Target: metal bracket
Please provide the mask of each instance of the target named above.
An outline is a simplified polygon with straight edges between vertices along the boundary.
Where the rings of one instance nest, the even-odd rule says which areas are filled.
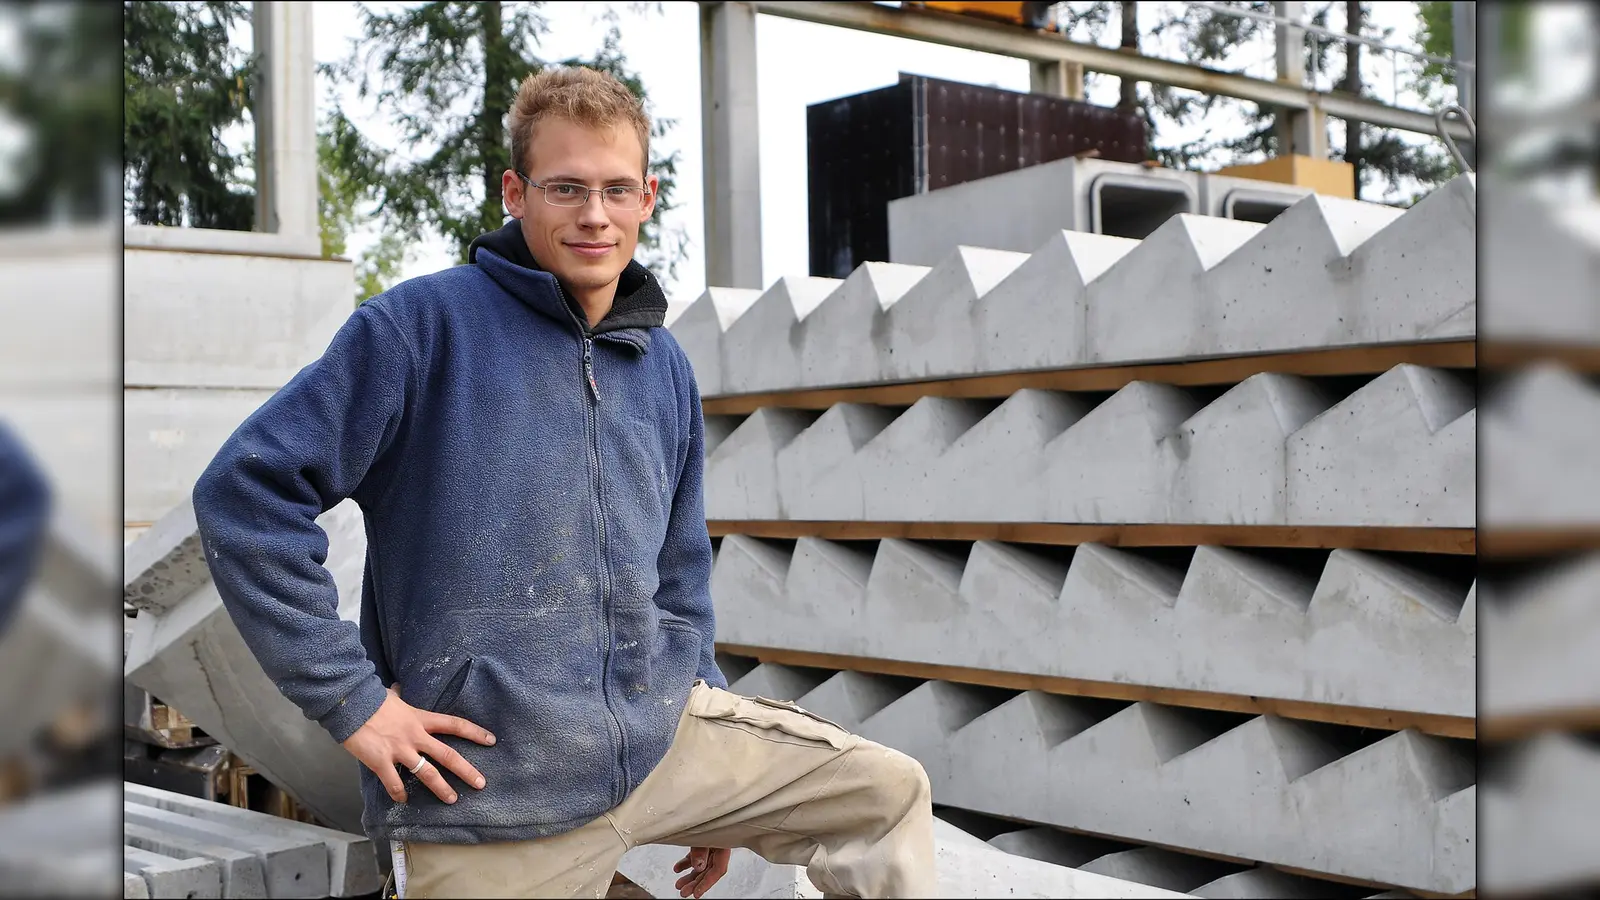
[[[1473,167],[1469,165],[1452,138],[1446,125],[1446,121],[1450,113],[1454,112],[1467,128],[1471,140],[1476,144],[1477,137],[1474,121],[1468,112],[1458,104],[1452,103],[1441,108],[1435,115],[1438,132],[1461,170],[1466,173],[1474,172]]]

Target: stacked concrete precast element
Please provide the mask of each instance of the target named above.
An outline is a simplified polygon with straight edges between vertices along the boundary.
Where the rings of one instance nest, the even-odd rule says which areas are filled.
[[[1475,175],[1454,178],[1406,211],[1310,194],[1267,225],[1183,214],[1169,219],[1142,241],[1059,230],[1026,253],[960,246],[929,267],[864,262],[846,279],[784,278],[762,293],[712,287],[673,322],[671,329],[690,355],[704,397],[1056,369],[1471,338],[1475,331]]]
[[[864,264],[840,282],[790,278],[763,292],[712,288],[671,323],[714,407],[707,419],[707,514],[720,538],[712,575],[720,642],[760,665],[725,656],[735,690],[793,701],[918,758],[930,772],[936,803],[1005,819],[1264,865],[1185,888],[1198,896],[1295,896],[1280,869],[1385,888],[1453,895],[1476,889],[1476,773],[1470,745],[1475,709],[1477,582],[1441,554],[1372,550],[1363,535],[1474,528],[1476,400],[1472,373],[1424,362],[1432,345],[1475,338],[1476,176],[1462,175],[1405,209],[1307,195],[1267,224],[1178,214],[1138,240],[1060,230],[1033,247],[973,238],[939,258]],[[873,535],[876,522],[1195,527],[1342,528],[1336,543],[1220,546],[1198,537],[1186,552],[1092,543],[1052,548],[1014,540],[927,541]],[[1139,365],[1158,371],[1098,393],[1024,387],[983,397],[905,389],[919,382]],[[1290,375],[1250,358],[1374,351],[1395,363]],[[1161,850],[1145,847],[1068,863],[1159,880]],[[1226,383],[1162,383],[1161,365],[1227,359],[1246,373]],[[809,400],[806,391],[893,386],[900,401]],[[1112,686],[1013,690],[962,681],[971,672],[1006,674],[999,682]],[[1257,713],[1223,711],[1199,696],[1247,699]],[[958,675],[910,677],[920,667]],[[845,538],[823,532],[857,523]]]
[[[1576,893],[1600,883],[1600,821],[1593,813],[1600,800],[1600,749],[1592,735],[1600,718],[1600,556],[1594,536],[1600,521],[1600,483],[1594,448],[1600,440],[1600,391],[1594,362],[1600,343],[1600,310],[1594,287],[1600,271],[1600,203],[1538,199],[1524,184],[1496,183],[1484,220],[1483,263],[1487,301],[1483,311],[1483,354],[1508,357],[1489,364],[1507,370],[1485,397],[1481,521],[1484,538],[1510,547],[1484,547],[1481,708],[1486,751],[1498,764],[1484,769],[1482,889],[1501,896]],[[1511,566],[1498,566],[1500,555],[1511,557]]]

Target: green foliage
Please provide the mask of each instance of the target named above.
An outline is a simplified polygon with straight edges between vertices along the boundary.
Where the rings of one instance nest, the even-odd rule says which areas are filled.
[[[110,214],[115,204],[109,189],[120,151],[113,138],[119,114],[114,59],[102,49],[114,39],[119,14],[113,4],[83,1],[50,3],[10,1],[0,5],[0,13],[16,27],[18,52],[0,57],[0,114],[27,133],[26,145],[0,162],[0,224],[36,222],[51,218],[80,221],[97,220]]]
[[[223,143],[222,135],[229,127],[246,123],[253,100],[255,60],[228,42],[228,27],[249,19],[248,5],[236,0],[212,2],[126,2],[123,11],[124,51],[124,192],[126,205],[135,222],[145,224],[250,230],[255,214],[255,196],[249,150],[236,154]]]
[[[363,142],[355,128],[341,112],[336,111],[325,119],[318,131],[319,221],[322,254],[324,258],[346,257],[348,235],[361,227],[380,193],[376,185],[359,177],[360,173],[378,166],[379,160]],[[365,250],[356,264],[356,303],[361,303],[397,282],[408,256],[407,245],[397,234],[385,231],[373,246]]]
[[[463,263],[470,241],[505,222],[500,189],[501,172],[511,167],[507,118],[520,80],[551,64],[534,53],[534,42],[549,29],[537,3],[453,2],[437,0],[379,13],[361,4],[362,36],[345,59],[325,70],[327,75],[356,84],[358,97],[383,111],[413,158],[383,151],[360,133],[339,151],[337,163],[351,176],[375,187],[382,232],[408,242],[420,241],[428,232],[442,235]],[[641,230],[641,248],[658,277],[670,277],[683,257],[686,240],[680,232],[665,233],[660,216],[672,207],[678,154],[662,156],[653,149],[649,167],[662,180],[656,215]],[[646,89],[620,52],[620,33],[614,21],[601,48],[593,58],[560,60],[558,65],[587,65],[614,74],[642,98]],[[656,121],[654,136],[664,135],[673,122]]]

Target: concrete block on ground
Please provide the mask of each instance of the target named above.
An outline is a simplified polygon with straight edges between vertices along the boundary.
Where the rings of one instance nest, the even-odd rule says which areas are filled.
[[[141,876],[127,872],[123,872],[123,900],[146,900],[150,899],[149,887]]]
[[[865,404],[841,403],[834,405],[777,452],[776,463],[780,504],[790,518],[810,520],[844,520],[861,518],[865,512],[865,484],[861,470],[863,448],[883,433],[892,423],[908,414],[898,409]]]
[[[768,288],[745,312],[728,325],[721,338],[723,393],[734,394],[793,389],[801,380],[797,338],[798,325],[843,283],[842,279],[792,276],[781,278]]]
[[[1085,232],[1058,231],[1030,254],[1029,258],[976,301],[970,322],[975,340],[975,371],[984,373],[1071,367],[1085,364],[1090,360],[1087,333],[1088,285],[1140,243],[1135,240]]]
[[[218,865],[222,881],[222,896],[230,898],[268,898],[264,868],[261,859],[251,852],[209,842],[204,839],[151,827],[134,822],[123,823],[124,845],[176,858],[201,858],[211,860]]]
[[[893,381],[971,375],[977,370],[977,338],[970,326],[975,306],[981,298],[1025,262],[1029,253],[958,245],[886,312],[885,340],[879,362],[883,379]]]
[[[328,852],[321,843],[302,838],[290,838],[253,828],[247,823],[228,824],[199,818],[183,812],[129,800],[124,803],[124,823],[172,835],[186,842],[204,842],[221,846],[253,857],[259,864],[266,896],[309,898],[331,896]]]
[[[1134,381],[1115,393],[1045,447],[1046,469],[1039,488],[1043,498],[1045,521],[1140,523],[1165,521],[1173,469],[1160,443],[1201,407],[1194,395],[1171,385]]]
[[[222,898],[222,876],[218,864],[211,860],[198,858],[178,859],[133,847],[124,846],[125,872],[139,875],[145,882],[151,897],[216,898]]]
[[[1255,223],[1182,214],[1173,216],[1088,286],[1087,332],[1090,361],[1100,364],[1141,362],[1183,356],[1181,349],[1204,324],[1204,309],[1213,304],[1205,293],[1212,288],[1206,273],[1265,227]]]
[[[725,393],[722,360],[722,339],[724,333],[763,293],[754,289],[710,287],[670,325],[671,334],[685,352],[695,373],[697,386],[703,397],[714,397]]]
[[[865,262],[857,267],[821,304],[800,322],[797,332],[800,354],[797,387],[872,384],[888,379],[883,370],[885,351],[882,336],[887,328],[887,311],[931,271],[928,267],[901,265],[883,262]]]
[[[122,853],[116,825],[119,818],[119,785],[110,779],[98,779],[81,786],[49,788],[0,807],[0,895],[11,897],[98,897],[115,896],[116,874],[124,868],[115,861]]]
[[[937,459],[927,481],[929,498],[923,505],[932,504],[932,516],[949,521],[1038,521],[1044,516],[1044,505],[1037,487],[1049,462],[1044,451],[1048,444],[1078,422],[1092,409],[1081,395],[1023,388],[1012,395],[960,436]]]
[[[148,568],[125,568],[125,598],[142,609],[127,627],[130,634],[124,673],[129,682],[170,704],[325,822],[354,834],[362,833],[358,762],[276,688],[245,644],[211,581],[194,590],[191,583],[177,578],[158,591],[127,596],[128,586],[161,583],[153,576],[159,563],[173,571],[192,566],[199,544],[191,540],[192,531],[159,523],[127,548],[128,561],[149,560]],[[365,560],[365,523],[358,507],[348,500],[317,519],[330,538],[326,563],[339,590],[341,618],[355,627]],[[175,520],[193,521],[187,502],[171,513]]]
[[[1447,371],[1402,364],[1386,372],[1297,431],[1287,442],[1289,523],[1308,525],[1377,525],[1423,527],[1471,527],[1475,526],[1476,417],[1474,390]]]
[[[704,477],[707,519],[770,519],[782,517],[776,460],[780,451],[816,420],[816,414],[808,411],[765,407],[755,411],[727,436],[706,459]]]
[[[355,307],[354,270],[351,261],[125,248],[123,252],[124,376],[126,384],[139,387],[278,388],[321,354]]]
[[[13,755],[29,745],[43,729],[75,702],[100,699],[119,670],[113,644],[120,623],[108,607],[89,612],[80,608],[84,598],[71,596],[73,585],[37,578],[27,587],[0,633],[0,672],[14,673],[0,681],[0,713],[6,726],[0,729],[0,758]],[[108,583],[94,599],[109,602],[112,592]]]
[[[329,882],[333,897],[356,896],[378,890],[382,884],[373,844],[365,835],[289,820],[215,803],[207,803],[179,794],[131,784],[125,786],[127,797],[137,803],[178,812],[213,824],[244,827],[258,835],[269,835],[291,841],[321,844],[327,854]]]
[[[187,500],[196,481],[237,426],[272,396],[274,388],[218,389],[165,387],[124,390],[124,517],[127,522],[151,522]]]

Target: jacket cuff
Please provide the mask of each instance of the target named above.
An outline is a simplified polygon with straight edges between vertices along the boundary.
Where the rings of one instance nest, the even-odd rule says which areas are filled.
[[[376,713],[388,696],[387,690],[378,678],[374,675],[362,681],[358,687],[345,697],[328,713],[319,720],[319,724],[328,731],[335,741],[341,744],[357,731]]]

